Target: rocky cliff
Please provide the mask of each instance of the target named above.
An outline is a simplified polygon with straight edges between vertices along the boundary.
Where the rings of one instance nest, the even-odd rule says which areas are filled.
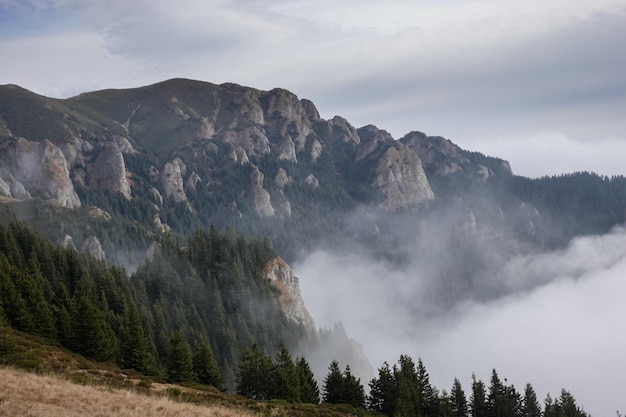
[[[278,289],[279,293],[278,301],[283,312],[288,319],[304,327],[309,335],[315,334],[316,328],[315,322],[305,306],[300,292],[299,281],[287,263],[279,257],[268,262],[264,270],[264,277],[270,281],[274,287]]]

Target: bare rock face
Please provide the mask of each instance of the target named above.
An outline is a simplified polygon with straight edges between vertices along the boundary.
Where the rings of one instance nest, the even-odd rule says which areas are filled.
[[[180,158],[175,158],[174,160],[165,164],[160,174],[160,181],[162,190],[165,197],[173,200],[178,203],[183,202],[187,202],[188,200],[184,190],[184,185],[183,176],[186,171],[186,166]]]
[[[202,181],[199,175],[194,171],[194,172],[190,175],[185,184],[185,192],[187,195],[191,194],[195,194],[197,191],[197,184]]]
[[[267,103],[265,117],[267,128],[278,137],[285,138],[288,134],[294,143],[297,151],[303,150],[308,135],[313,131],[310,121],[306,113],[313,113],[312,116],[315,117],[315,113],[308,105],[308,112],[305,108],[302,101],[294,94],[286,90],[277,88],[268,92],[264,98]]]
[[[254,156],[261,157],[271,152],[270,145],[270,141],[262,130],[257,126],[252,126],[240,131],[229,131],[224,134],[225,141],[231,144],[235,153],[233,160],[237,162],[249,159],[250,156]]]
[[[428,136],[420,132],[411,132],[399,140],[414,151],[420,158],[426,171],[431,175],[442,176],[448,176],[459,172],[463,172],[468,175],[484,182],[492,178],[495,174],[494,169],[501,175],[513,175],[510,166],[507,161],[491,158],[491,162],[489,166],[478,163],[473,163],[466,155],[463,150],[449,140],[438,136]]]
[[[313,122],[317,122],[321,120],[320,114],[319,113],[316,107],[313,102],[307,99],[301,99],[300,102],[304,110],[306,116],[309,120]]]
[[[264,273],[264,277],[270,281],[272,285],[278,289],[280,294],[278,301],[282,311],[288,319],[298,324],[303,326],[310,335],[315,334],[316,330],[316,325],[304,304],[299,286],[299,279],[294,275],[292,270],[282,258],[278,257],[269,261],[265,267]]]
[[[82,252],[89,255],[98,260],[105,260],[106,256],[104,251],[99,240],[95,236],[91,236],[85,240],[81,248]]]
[[[347,143],[351,143],[355,145],[359,145],[361,143],[361,139],[355,128],[344,118],[339,116],[335,116],[335,117],[327,122],[331,130],[334,139],[343,142]]]
[[[316,162],[319,157],[321,156],[323,149],[323,148],[320,142],[316,139],[315,138],[311,146],[311,158],[312,162]]]
[[[373,185],[382,191],[386,198],[381,207],[392,212],[406,209],[426,201],[434,199],[434,194],[431,188],[418,156],[404,145],[397,143],[388,149],[378,162],[376,169],[376,176]]]
[[[275,215],[275,210],[271,203],[271,199],[269,193],[263,188],[264,174],[255,166],[250,176],[250,188],[253,200],[254,207],[257,214],[262,217],[270,217]]]
[[[368,125],[357,130],[362,140],[362,145],[358,150],[356,156],[356,160],[359,161],[363,160],[372,154],[383,145],[389,142],[393,142],[394,140],[390,133],[384,130],[380,129],[373,125]]]
[[[319,187],[319,181],[313,174],[309,174],[305,179],[305,183],[309,185],[315,189]]]
[[[15,165],[14,175],[16,180],[22,183],[26,189],[41,195],[43,199],[62,207],[71,208],[79,208],[81,203],[70,179],[67,161],[61,149],[48,140],[40,142],[33,142],[19,137],[9,149]]]
[[[127,200],[131,200],[131,189],[126,176],[127,175],[123,155],[119,147],[112,143],[107,143],[100,151],[90,171],[90,185],[93,187],[100,187],[108,189],[112,191],[121,193]]]
[[[293,162],[297,162],[295,145],[290,136],[288,134],[283,140],[277,147],[278,154],[277,156],[279,160],[285,160]]]
[[[14,198],[18,200],[28,200],[32,198],[31,194],[27,191],[22,183],[18,181],[14,181],[11,185],[11,193],[13,197]]]
[[[287,172],[284,168],[279,168],[275,177],[274,180],[279,189],[283,189],[289,184],[293,181],[292,180],[289,176]]]
[[[156,188],[152,187],[150,190],[150,192],[154,201],[160,206],[163,206],[163,198],[160,192]]]
[[[11,195],[10,184],[6,182],[0,177],[0,196],[6,197],[10,197],[9,198],[13,195]]]
[[[133,154],[137,153],[136,151],[128,139],[122,136],[116,135],[112,137],[112,142],[122,153],[126,153]]]

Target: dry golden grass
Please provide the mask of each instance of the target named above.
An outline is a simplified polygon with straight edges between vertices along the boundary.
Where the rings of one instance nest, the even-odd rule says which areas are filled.
[[[252,417],[256,415],[251,412],[218,406],[203,406],[173,401],[167,397],[142,395],[132,391],[93,386],[78,385],[57,376],[44,376],[10,368],[0,367],[0,417],[135,417],[148,417],[152,416],[167,417],[191,417],[200,416],[223,417]]]

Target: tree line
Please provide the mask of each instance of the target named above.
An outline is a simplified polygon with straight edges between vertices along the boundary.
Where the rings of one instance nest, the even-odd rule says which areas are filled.
[[[321,390],[305,357],[293,358],[287,347],[301,339],[303,330],[288,321],[280,311],[270,284],[262,278],[262,271],[268,260],[276,256],[267,241],[249,241],[228,231],[224,235],[212,227],[209,232],[199,231],[182,248],[170,238],[163,238],[148,260],[130,277],[121,269],[77,252],[73,247],[55,246],[16,220],[0,225],[0,355],[10,354],[12,343],[6,327],[45,337],[73,351],[97,361],[107,361],[173,382],[196,382],[234,391],[241,395],[258,400],[280,399],[291,402],[342,404],[392,417],[414,416],[529,417],[587,417],[568,391],[563,390],[558,398],[546,397],[541,405],[530,383],[522,393],[493,371],[489,386],[473,377],[469,398],[456,378],[449,392],[433,386],[421,358],[415,363],[409,355],[402,355],[394,366],[384,363],[378,370],[378,375],[369,382],[369,395],[347,365],[342,371],[337,361],[332,361]]]
[[[64,247],[52,244],[19,222],[12,221],[5,225],[0,224],[0,313],[4,324],[18,330],[45,337],[75,352],[97,361],[108,361],[151,375],[158,375],[173,381],[181,378],[172,359],[189,349],[192,366],[190,374],[183,365],[183,378],[219,385],[223,382],[223,388],[233,390],[239,357],[245,348],[257,342],[267,352],[275,352],[280,341],[293,347],[305,336],[305,330],[285,317],[278,304],[275,290],[263,274],[265,265],[276,256],[267,240],[249,241],[229,231],[222,233],[213,227],[207,232],[199,231],[182,245],[166,235],[154,246],[150,257],[130,277],[124,270],[80,253],[72,246]]]

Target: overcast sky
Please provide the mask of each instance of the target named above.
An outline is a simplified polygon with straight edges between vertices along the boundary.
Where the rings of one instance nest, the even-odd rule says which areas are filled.
[[[341,114],[357,127],[373,123],[398,138],[413,130],[446,137],[462,147],[510,160],[515,173],[531,176],[586,170],[607,174],[626,174],[626,51],[626,0],[541,0],[513,1],[491,0],[386,1],[354,0],[207,0],[0,0],[0,84],[14,83],[46,96],[65,97],[96,89],[137,87],[179,76],[216,83],[233,82],[262,89],[285,87],[300,97],[312,99],[325,119]]]
[[[626,0],[405,0],[267,0],[0,0],[0,84],[16,84],[46,96],[67,97],[96,89],[137,87],[180,76],[214,83],[233,82],[261,89],[282,87],[314,102],[324,119],[340,114],[357,127],[373,123],[398,138],[413,130],[446,137],[462,147],[509,160],[515,173],[532,177],[583,170],[626,176]],[[372,325],[361,317],[363,310],[342,311],[349,331],[364,341],[376,368],[382,360],[395,361],[400,352],[422,357],[439,387],[449,389],[454,375],[467,382],[472,371],[487,382],[493,366],[519,388],[532,381],[541,399],[549,389],[554,396],[565,386],[595,415],[612,415],[623,395],[624,377],[624,286],[626,238],[623,230],[602,239],[581,241],[600,252],[563,252],[517,261],[539,270],[556,262],[601,259],[588,267],[574,264],[552,274],[548,283],[487,304],[469,304],[448,319],[445,334],[430,333],[418,341],[389,338],[388,350],[376,350],[366,332]],[[326,325],[328,309],[311,301],[323,276],[325,295],[341,277],[367,277],[372,271],[387,274],[382,266],[316,254],[296,270],[317,320]],[[609,246],[620,250],[607,263],[602,256]],[[341,269],[346,265],[366,265],[357,271]],[[321,264],[327,266],[326,275],[315,278]],[[353,299],[353,304],[373,302],[368,297]],[[327,298],[336,307],[346,300]],[[389,275],[403,281],[405,275]],[[508,353],[511,345],[520,348]]]

